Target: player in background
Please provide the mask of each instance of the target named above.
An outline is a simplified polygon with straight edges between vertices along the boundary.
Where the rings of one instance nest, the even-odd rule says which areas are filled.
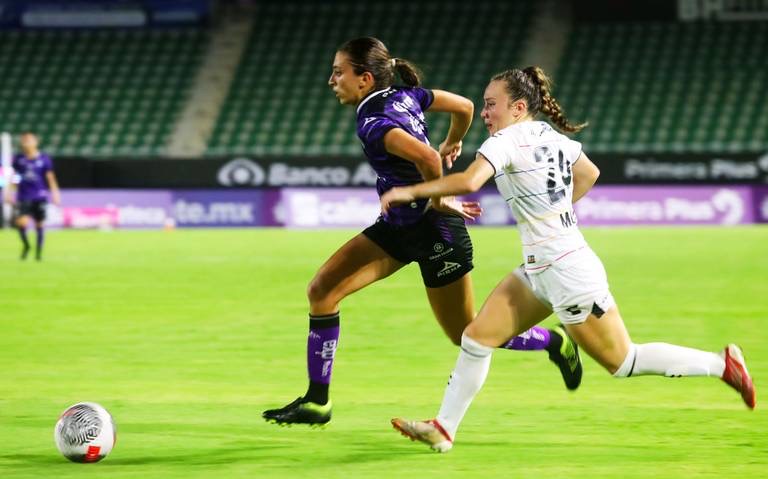
[[[278,423],[323,424],[331,419],[331,403],[328,393],[340,324],[339,304],[348,295],[394,273],[413,260],[419,263],[427,296],[436,319],[450,339],[458,345],[465,327],[474,318],[474,299],[470,271],[472,267],[472,245],[464,221],[480,214],[478,203],[462,203],[451,197],[435,196],[392,208],[372,225],[346,243],[322,265],[308,286],[309,314],[309,334],[307,348],[308,388],[305,394],[284,407],[265,411],[263,418]],[[474,109],[471,100],[448,92],[422,88],[419,73],[409,61],[391,57],[385,45],[375,38],[366,37],[349,41],[340,47],[334,58],[329,84],[341,104],[355,106],[357,114],[357,132],[368,160],[378,175],[377,188],[379,196],[393,187],[417,183],[442,176],[443,160],[449,168],[461,152],[461,142],[471,123]],[[557,364],[569,390],[579,386],[582,371],[577,349],[561,328],[550,330],[535,326],[519,336],[507,338],[496,345],[507,349],[548,351],[550,359]],[[446,137],[437,151],[430,146],[424,114],[426,110],[451,113],[451,123]],[[393,86],[396,74],[406,86]]]
[[[20,145],[22,152],[14,156],[12,161],[13,179],[6,193],[6,201],[14,205],[14,225],[18,229],[22,245],[21,260],[26,259],[30,250],[30,246],[27,234],[27,228],[31,219],[35,222],[36,240],[35,256],[38,261],[42,259],[42,253],[44,241],[44,223],[46,216],[46,207],[49,197],[55,205],[60,205],[60,193],[57,181],[53,170],[52,158],[39,150],[39,140],[33,132],[25,132],[20,135]]]
[[[580,347],[617,378],[645,375],[719,377],[739,392],[749,409],[755,407],[755,390],[739,346],[730,344],[719,354],[663,343],[634,344],[630,338],[609,288],[604,267],[579,231],[572,205],[591,189],[600,172],[581,150],[581,144],[553,130],[548,123],[534,120],[539,112],[546,114],[561,131],[574,132],[586,126],[570,124],[550,91],[550,81],[539,67],[506,71],[493,77],[485,91],[482,117],[491,135],[480,148],[474,161],[466,171],[436,180],[391,190],[381,197],[382,211],[389,212],[403,204],[434,196],[464,194],[478,190],[489,178],[494,177],[500,194],[506,199],[517,221],[523,247],[523,264],[501,281],[487,299],[477,317],[464,331],[461,351],[436,419],[425,421],[392,420],[394,427],[410,438],[419,440],[442,452],[450,449],[463,416],[486,378],[494,348],[503,341],[537,324],[554,312]]]

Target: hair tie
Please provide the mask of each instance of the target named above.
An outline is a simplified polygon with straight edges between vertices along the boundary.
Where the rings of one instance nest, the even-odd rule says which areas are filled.
[[[392,57],[394,58],[391,58],[391,63],[393,70],[396,66],[396,58]]]

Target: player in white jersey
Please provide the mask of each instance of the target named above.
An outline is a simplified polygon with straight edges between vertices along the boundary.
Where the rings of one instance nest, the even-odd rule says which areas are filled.
[[[500,193],[506,200],[518,222],[526,270],[533,273],[543,271],[560,256],[577,250],[586,246],[585,240],[577,228],[572,205],[572,166],[581,156],[581,145],[557,132],[548,123],[537,121],[529,121],[509,126],[497,132],[482,144],[479,152],[493,167],[495,181]]]
[[[385,213],[391,206],[431,196],[458,195],[476,191],[493,176],[499,189],[518,220],[523,247],[523,265],[503,279],[489,296],[475,320],[463,331],[462,348],[436,419],[427,421],[391,420],[394,427],[410,438],[424,442],[442,453],[450,449],[460,422],[487,375],[492,351],[498,344],[538,323],[554,312],[580,347],[617,378],[643,375],[719,377],[739,392],[748,408],[755,408],[755,389],[738,345],[730,344],[719,354],[663,343],[633,344],[610,292],[603,264],[589,247],[578,229],[572,206],[592,188],[600,171],[581,150],[580,144],[555,131],[546,123],[534,120],[538,113],[544,113],[562,131],[575,132],[587,125],[571,125],[550,92],[550,81],[539,67],[529,67],[523,70],[513,69],[494,76],[485,91],[482,117],[491,135],[480,148],[476,158],[466,171],[432,181],[390,190],[380,199]]]

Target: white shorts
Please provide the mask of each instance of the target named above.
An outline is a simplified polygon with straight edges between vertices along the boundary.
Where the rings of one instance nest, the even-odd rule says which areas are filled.
[[[584,322],[591,313],[599,317],[616,304],[609,290],[606,273],[601,261],[589,247],[584,247],[560,259],[544,270],[533,274],[527,273],[522,265],[513,272],[530,287],[535,296],[555,312],[563,324],[578,324]]]

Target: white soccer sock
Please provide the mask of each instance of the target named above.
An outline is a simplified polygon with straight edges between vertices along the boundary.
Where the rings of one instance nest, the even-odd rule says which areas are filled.
[[[725,367],[724,359],[715,353],[664,343],[648,343],[637,345],[633,344],[621,367],[613,375],[617,377],[622,377],[646,375],[663,375],[669,377],[692,376],[712,376],[721,377]]]
[[[444,398],[437,419],[453,440],[457,430],[470,404],[486,380],[494,348],[485,346],[463,334],[461,344],[461,350],[454,370],[445,391]]]

